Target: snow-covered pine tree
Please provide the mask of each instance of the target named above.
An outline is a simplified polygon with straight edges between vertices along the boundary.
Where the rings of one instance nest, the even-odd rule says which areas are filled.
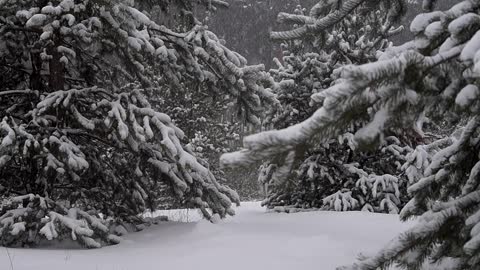
[[[395,262],[408,269],[420,269],[426,261],[442,262],[448,260],[449,269],[476,269],[480,268],[479,249],[480,216],[479,174],[479,140],[480,128],[478,79],[480,75],[479,59],[480,43],[480,1],[472,0],[456,2],[450,9],[433,11],[436,1],[427,0],[422,2],[426,13],[418,15],[410,25],[410,29],[416,35],[414,40],[388,50],[376,62],[358,66],[350,65],[340,69],[341,77],[333,86],[313,96],[315,100],[323,102],[323,106],[311,117],[303,122],[282,130],[265,132],[247,137],[245,143],[246,149],[240,152],[223,156],[222,161],[225,165],[248,164],[272,157],[289,162],[300,145],[313,138],[324,140],[342,133],[356,117],[370,116],[370,122],[356,132],[354,139],[360,146],[371,145],[379,142],[387,130],[394,128],[405,128],[413,125],[422,114],[448,119],[453,123],[468,119],[459,136],[452,139],[453,143],[435,154],[418,182],[409,188],[409,193],[414,196],[401,212],[402,219],[420,216],[416,225],[391,242],[379,253],[342,269],[375,269],[386,268]],[[321,32],[338,23],[348,14],[365,5],[371,10],[382,9],[382,3],[391,3],[389,10],[395,10],[400,1],[373,1],[350,0],[346,1],[327,1],[340,3],[325,16],[315,21],[306,21],[304,26],[278,35],[297,37],[314,32]]]
[[[313,144],[306,148],[305,157],[299,166],[283,181],[274,178],[275,166],[267,163],[261,167],[259,180],[264,187],[267,197],[262,204],[278,210],[296,211],[300,208],[322,208],[340,211],[355,210],[379,211],[393,213],[397,213],[408,200],[406,192],[407,183],[406,178],[402,176],[401,166],[406,160],[406,155],[413,150],[392,135],[379,150],[364,152],[356,151],[351,132],[340,135],[339,140],[333,139],[321,144]],[[377,54],[391,45],[387,38],[403,30],[402,26],[386,32],[383,27],[389,18],[379,11],[371,13],[360,10],[346,16],[346,19],[326,32],[300,39],[288,40],[272,35],[282,41],[283,58],[273,60],[279,68],[270,70],[278,86],[274,88],[283,107],[273,107],[266,122],[276,129],[281,129],[302,122],[312,115],[319,106],[314,102],[310,102],[310,96],[329,87],[338,75],[334,70],[348,64],[361,64],[375,61]],[[294,23],[298,16],[308,17],[313,21],[325,12],[318,9],[325,6],[319,2],[306,16],[306,10],[299,5],[292,14],[280,13],[279,20]],[[347,131],[354,132],[365,120],[357,119]],[[383,162],[377,162],[380,156]]]
[[[142,222],[138,215],[148,208],[154,209],[164,183],[188,207],[199,208],[208,220],[217,215],[221,217],[234,214],[231,204],[239,202],[236,192],[218,183],[214,176],[184,144],[186,140],[183,132],[176,127],[169,116],[152,108],[145,94],[160,88],[168,88],[172,91],[195,91],[189,85],[204,84],[212,91],[226,95],[240,104],[242,116],[249,122],[257,123],[264,104],[276,102],[268,87],[272,85],[271,79],[261,66],[248,66],[244,58],[225,47],[215,35],[203,26],[195,23],[185,31],[175,31],[152,20],[148,12],[142,11],[148,7],[148,1],[117,0],[113,1],[63,0],[43,1],[25,0],[0,0],[0,70],[1,74],[0,97],[1,134],[0,157],[0,195],[3,200],[0,212],[0,238],[3,245],[34,244],[43,239],[61,239],[70,237],[89,247],[97,247],[106,243],[118,242],[117,238],[109,234],[104,218],[113,218],[114,222]],[[189,16],[187,8],[191,1],[174,1],[176,5],[185,4],[183,11]],[[200,1],[209,5],[226,4],[221,1]]]

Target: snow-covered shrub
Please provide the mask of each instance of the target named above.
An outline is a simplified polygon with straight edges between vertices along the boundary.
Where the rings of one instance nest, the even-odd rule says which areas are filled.
[[[373,212],[396,213],[405,205],[409,198],[406,190],[409,183],[402,168],[412,150],[409,146],[399,146],[400,142],[394,137],[389,137],[381,149],[373,152],[365,151],[361,152],[353,150],[345,143],[332,142],[325,147],[320,148],[315,152],[309,152],[309,155],[289,177],[279,182],[273,182],[271,176],[273,172],[273,165],[270,165],[269,170],[263,170],[259,180],[263,181],[267,197],[262,203],[271,209],[278,206],[284,206],[288,209],[297,208],[297,210],[314,208],[338,211],[344,211],[359,210]],[[344,200],[344,196],[348,196],[348,201]]]
[[[68,208],[60,203],[37,195],[29,194],[11,198],[2,203],[2,213],[4,213],[0,218],[0,243],[5,246],[37,244],[42,239],[52,240],[57,239],[70,238],[89,248],[96,248],[100,247],[104,244],[117,244],[122,240],[110,231],[108,222],[101,218],[94,210],[86,212],[78,208]]]

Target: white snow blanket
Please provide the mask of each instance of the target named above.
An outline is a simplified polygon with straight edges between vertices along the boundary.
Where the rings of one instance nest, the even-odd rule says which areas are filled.
[[[376,251],[402,231],[413,225],[413,223],[401,223],[397,215],[377,214],[362,212],[310,212],[289,214],[285,213],[268,213],[257,203],[248,202],[236,209],[236,216],[215,224],[200,219],[195,211],[178,210],[158,213],[168,216],[178,222],[166,222],[126,236],[124,241],[119,245],[90,250],[74,249],[22,249],[0,248],[0,269],[27,270],[142,270],[265,270],[269,269],[282,270],[334,270],[337,266],[353,263],[360,253],[369,254]]]

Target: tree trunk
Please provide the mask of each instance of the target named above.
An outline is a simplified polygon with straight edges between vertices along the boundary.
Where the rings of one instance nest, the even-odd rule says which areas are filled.
[[[64,70],[64,64],[60,61],[62,54],[57,51],[57,46],[59,45],[59,41],[55,39],[55,45],[48,47],[47,53],[53,57],[49,62],[49,87],[51,91],[64,90],[65,83]]]

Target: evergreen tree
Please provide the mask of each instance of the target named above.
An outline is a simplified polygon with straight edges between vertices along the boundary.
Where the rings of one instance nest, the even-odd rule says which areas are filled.
[[[380,149],[362,152],[355,151],[356,145],[351,136],[366,119],[357,119],[338,140],[334,139],[307,147],[304,157],[297,157],[301,162],[285,180],[274,179],[275,165],[266,164],[261,168],[259,181],[266,187],[267,199],[262,203],[277,210],[296,211],[300,208],[321,208],[339,211],[354,210],[361,210],[392,213],[398,213],[408,199],[406,189],[408,182],[403,175],[401,168],[406,159],[406,155],[414,150],[404,142],[412,143],[404,132],[398,134],[402,135],[403,144],[392,132]],[[338,76],[336,69],[348,64],[362,64],[376,60],[376,55],[392,45],[387,38],[401,31],[402,26],[385,31],[384,24],[388,22],[388,17],[379,11],[370,13],[359,10],[347,16],[343,21],[324,33],[309,36],[302,39],[286,40],[273,34],[273,37],[283,40],[284,56],[281,60],[275,58],[278,68],[270,71],[278,85],[274,88],[283,107],[274,107],[266,121],[276,129],[281,129],[305,120],[314,113],[318,105],[309,98],[313,93],[317,93],[330,86]],[[298,6],[293,14],[280,13],[279,17],[280,21],[296,23],[295,18],[302,16],[314,20],[325,13],[319,9],[324,6],[317,4],[306,16],[306,10]]]
[[[330,87],[318,93],[313,94],[312,98],[323,105],[307,120],[282,130],[264,132],[245,138],[244,143],[246,149],[240,152],[222,156],[222,163],[227,166],[251,164],[269,158],[275,158],[285,172],[305,143],[313,139],[323,142],[344,132],[354,120],[366,117],[370,120],[353,135],[358,147],[370,147],[382,141],[385,133],[392,129],[412,127],[424,115],[433,119],[438,118],[463,126],[446,141],[447,147],[436,152],[430,161],[417,166],[424,170],[420,179],[407,190],[413,197],[400,214],[403,220],[419,216],[416,224],[389,244],[376,255],[361,260],[353,265],[341,269],[383,269],[395,263],[408,269],[420,269],[426,261],[440,262],[449,260],[449,269],[476,269],[480,268],[479,249],[479,169],[478,143],[480,131],[478,78],[479,74],[480,26],[479,22],[480,2],[475,0],[461,1],[446,10],[434,11],[435,1],[426,0],[422,2],[425,12],[414,19],[410,26],[415,39],[400,46],[390,48],[375,62],[357,66],[349,65],[339,69],[339,79]],[[344,20],[347,15],[361,8],[366,8],[374,13],[377,9],[394,19],[402,5],[403,1],[378,1],[350,0],[346,1],[322,1],[321,4],[332,4],[326,15],[314,20],[296,16],[303,25],[287,32],[273,33],[274,37],[290,38],[294,39],[317,33],[322,33]]]
[[[71,237],[88,247],[98,247],[104,244],[118,242],[118,238],[110,234],[107,220],[137,224],[143,222],[138,216],[146,209],[154,209],[166,186],[185,206],[199,208],[207,219],[235,214],[230,204],[239,202],[236,192],[218,183],[215,177],[185,144],[187,140],[183,131],[176,126],[168,115],[155,109],[146,97],[152,92],[164,90],[184,92],[209,89],[209,93],[226,95],[233,101],[238,103],[240,115],[249,122],[258,124],[264,104],[276,102],[270,91],[271,79],[261,66],[248,66],[244,58],[225,47],[215,35],[196,21],[183,22],[178,30],[156,23],[145,9],[150,10],[152,1],[117,0],[113,1],[64,0],[44,1],[28,0],[24,1],[4,0],[0,2],[0,97],[1,101],[0,194],[2,201],[0,213],[0,238],[3,245],[34,244],[43,239],[62,239]],[[177,5],[185,16],[191,16],[191,1],[160,1],[161,8]],[[209,7],[226,4],[221,1],[198,1]]]

